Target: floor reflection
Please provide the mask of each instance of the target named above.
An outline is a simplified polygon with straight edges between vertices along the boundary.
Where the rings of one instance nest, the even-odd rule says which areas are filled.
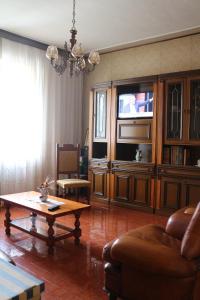
[[[73,238],[62,241],[56,243],[54,256],[49,256],[47,247],[45,242],[15,229],[11,228],[11,237],[6,237],[3,224],[4,216],[4,210],[0,212],[1,219],[0,235],[1,239],[0,248],[12,257],[18,265],[45,281],[46,290],[42,298],[44,300],[104,300],[108,298],[103,291],[103,273],[102,248],[106,243],[130,229],[150,223],[165,224],[167,218],[118,207],[114,207],[110,209],[107,206],[102,208],[94,205],[91,210],[83,212],[81,219],[81,224],[82,234],[80,246],[75,246]],[[19,209],[11,209],[11,217],[15,218],[23,216],[28,213]],[[74,221],[73,216],[66,216],[59,219],[61,222],[70,227]]]

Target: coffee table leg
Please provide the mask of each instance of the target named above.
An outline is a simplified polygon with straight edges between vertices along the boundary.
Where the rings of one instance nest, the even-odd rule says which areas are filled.
[[[33,231],[37,231],[36,226],[36,220],[37,214],[35,212],[31,212],[30,214],[32,225],[31,230]]]
[[[49,227],[48,230],[48,238],[47,242],[48,248],[48,252],[49,254],[53,254],[54,252],[54,231],[53,227],[55,220],[55,218],[51,218],[53,217],[49,218],[47,216],[47,222]]]
[[[74,222],[75,228],[74,230],[75,244],[78,245],[80,244],[81,231],[80,226],[80,222],[79,218],[80,220],[80,214],[82,213],[78,212],[74,214],[75,218],[75,224]]]
[[[10,215],[11,217],[10,211],[10,207],[9,205],[5,203],[6,212],[5,213],[5,219],[4,224],[6,228],[5,227],[5,231],[6,235],[10,236],[10,221],[11,223]]]

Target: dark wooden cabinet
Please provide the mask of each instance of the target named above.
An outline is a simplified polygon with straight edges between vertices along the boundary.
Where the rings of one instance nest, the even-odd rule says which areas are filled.
[[[196,206],[199,201],[200,189],[200,168],[179,166],[176,167],[168,165],[169,166],[159,165],[158,168],[158,179],[160,182],[160,206],[159,210],[162,212],[171,213],[180,208],[186,206]]]
[[[183,139],[184,139],[183,130],[183,122],[184,100],[184,94],[185,90],[184,87],[185,87],[183,79],[168,79],[170,80],[166,80],[165,85],[165,143],[169,143],[173,142],[182,143]]]
[[[200,184],[200,168],[196,166],[197,161],[200,157],[200,70],[195,71],[179,72],[181,73],[161,75],[159,81],[159,104],[157,117],[158,121],[157,138],[157,172],[158,176],[157,181],[157,190],[156,211],[163,212],[169,214],[179,208],[189,205],[195,205],[199,202]]]
[[[89,141],[89,177],[92,184],[92,195],[96,198],[105,200],[110,204],[114,204],[163,213],[169,214],[181,207],[188,205],[195,205],[199,202],[200,188],[200,169],[197,162],[200,158],[200,70],[190,71],[123,80],[118,80],[97,85],[92,89],[90,98]],[[150,99],[145,95],[151,95]],[[146,105],[151,105],[149,109]]]
[[[190,99],[190,100],[186,109],[187,109],[188,115],[189,120],[188,121],[189,126],[187,129],[187,138],[190,143],[199,144],[200,142],[200,77],[195,77],[193,78],[189,78],[188,81],[188,91],[187,98]]]
[[[132,177],[133,184],[132,185],[132,196],[131,201],[133,204],[134,205],[140,207],[150,207],[151,191],[151,176],[147,174],[146,175],[140,174],[133,174]]]
[[[165,112],[165,144],[199,144],[200,136],[200,77],[184,76],[186,77],[180,78],[166,79],[164,82],[165,106],[164,104]]]
[[[170,177],[170,178],[163,176],[161,179],[161,204],[160,208],[161,210],[165,210],[166,212],[170,213],[180,208],[183,204],[183,202],[181,206],[182,194],[182,185],[181,180],[176,178]]]
[[[111,82],[105,82],[107,83],[98,84],[92,89],[90,96],[90,107],[89,134],[89,179],[91,182],[91,191],[93,200],[94,198],[109,201],[109,184],[110,176],[109,178],[110,154],[110,126],[111,118],[110,120],[111,90]]]
[[[90,161],[89,168],[89,179],[91,183],[91,191],[93,198],[101,199],[104,200],[108,201],[109,199],[109,165],[108,161],[104,160],[96,160],[94,159]]]
[[[111,129],[112,127],[111,146],[111,187],[111,203],[127,206],[143,210],[153,211],[154,207],[154,192],[155,174],[156,128],[157,86],[157,77],[151,76],[153,77],[140,78],[127,81],[125,80],[113,82],[112,97],[112,107],[116,109],[112,116]],[[135,108],[138,106],[137,112],[140,112],[140,117],[125,119],[119,113],[121,101],[127,95],[131,95],[129,101],[133,98],[137,99]],[[153,101],[152,110],[150,113],[144,104],[147,93],[150,93]],[[145,117],[146,110],[148,113],[148,117]],[[144,96],[143,101],[141,96]]]
[[[199,179],[188,179],[183,181],[183,195],[184,205],[187,206],[196,206],[200,200],[199,198],[200,194],[200,176]]]
[[[109,118],[108,119],[109,109],[108,100],[107,93],[108,93],[107,89],[102,87],[102,88],[97,89],[94,91],[93,108],[94,113],[93,114],[93,129],[94,127],[93,134],[93,141],[96,142],[106,142],[108,141],[109,131],[109,126],[108,122]]]
[[[114,199],[123,203],[130,203],[131,199],[132,185],[132,175],[126,172],[115,172],[114,175],[114,188],[115,192]]]
[[[107,172],[104,170],[100,169],[97,169],[90,171],[91,172],[90,176],[90,180],[92,184],[91,183],[92,188],[92,192],[93,196],[99,197],[105,199],[109,198],[108,197],[107,192]]]
[[[138,209],[142,209],[153,210],[153,205],[154,191],[152,187],[152,182],[154,179],[155,169],[153,164],[144,164],[140,163],[138,164],[133,162],[117,161],[112,161],[112,173],[114,177],[114,196],[111,201],[115,203],[122,204],[127,206],[131,206]]]

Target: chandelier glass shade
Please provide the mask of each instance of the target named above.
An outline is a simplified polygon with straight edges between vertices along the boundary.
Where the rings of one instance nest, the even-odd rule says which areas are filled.
[[[96,65],[100,64],[100,57],[99,52],[92,50],[87,57],[84,53],[84,50],[80,42],[79,44],[76,39],[77,31],[75,27],[75,0],[73,0],[73,12],[72,27],[70,31],[71,37],[69,43],[65,42],[63,50],[59,49],[53,45],[48,46],[46,53],[46,57],[50,60],[51,64],[55,70],[61,76],[68,67],[69,69],[70,75],[77,74],[81,72],[89,72],[94,70]]]

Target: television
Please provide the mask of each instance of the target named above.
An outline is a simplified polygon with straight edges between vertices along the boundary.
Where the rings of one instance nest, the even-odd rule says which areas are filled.
[[[153,117],[153,93],[154,92],[150,91],[148,92],[128,93],[122,93],[118,95],[118,118],[120,119],[133,118],[146,118]]]

